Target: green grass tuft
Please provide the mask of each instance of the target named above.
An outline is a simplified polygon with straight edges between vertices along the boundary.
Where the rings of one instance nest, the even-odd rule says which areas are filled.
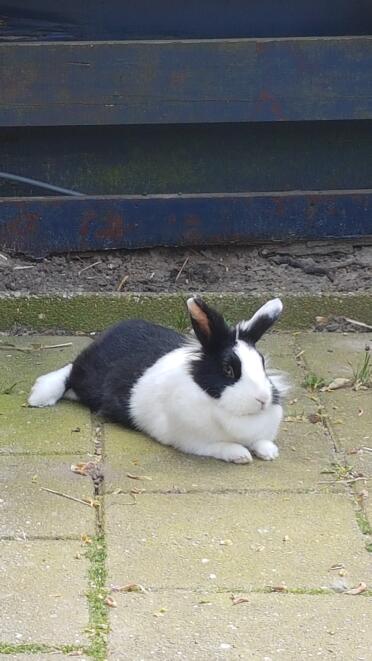
[[[366,535],[371,535],[372,533],[372,528],[365,513],[361,510],[359,510],[356,514],[357,523],[362,533]]]
[[[303,386],[308,390],[312,392],[314,392],[320,389],[326,385],[326,384],[323,378],[318,376],[317,375],[313,373],[308,373],[310,374],[307,374],[303,382]]]
[[[359,363],[355,369],[351,364],[353,371],[353,385],[356,390],[362,387],[372,387],[372,367],[371,354],[369,344],[365,348],[364,354],[362,359]]]

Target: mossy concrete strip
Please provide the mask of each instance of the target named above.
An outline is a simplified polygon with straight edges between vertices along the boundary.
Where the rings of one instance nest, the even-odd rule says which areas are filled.
[[[36,541],[9,541],[1,540],[0,545],[0,599],[1,603],[0,640],[15,644],[36,642],[52,645],[70,644],[80,646],[86,646],[87,640],[84,630],[88,623],[88,609],[85,594],[87,587],[87,564],[81,542],[48,540]]]
[[[182,294],[107,294],[65,294],[49,296],[17,296],[3,295],[0,299],[0,331],[10,330],[17,324],[40,332],[51,328],[74,332],[88,332],[101,330],[120,319],[138,317],[182,329],[189,323],[185,314],[185,302],[190,293]],[[316,316],[329,314],[344,315],[372,324],[372,297],[366,294],[328,295],[312,295],[305,292],[303,295],[283,296],[285,311],[279,327],[283,329],[298,329],[311,327]],[[232,322],[248,317],[263,303],[273,296],[273,292],[268,292],[267,296],[254,296],[243,293],[228,293],[224,294],[210,293],[203,294],[206,300],[218,306]]]
[[[117,596],[118,608],[113,610],[111,615],[112,629],[110,640],[110,660],[125,659],[136,661],[153,658],[168,661],[183,659],[190,661],[208,661],[212,659],[256,659],[296,661],[313,658],[349,660],[356,659],[367,661],[370,657],[372,638],[370,625],[371,601],[340,595],[330,596],[243,594],[247,601],[233,607],[230,594],[218,594],[179,592],[167,592],[159,594],[142,595],[133,593]]]
[[[344,563],[347,573],[347,584],[354,585],[362,580],[369,586],[372,581],[372,567],[356,522],[352,504],[346,494],[284,494],[194,493],[178,495],[148,494],[137,495],[136,505],[131,505],[119,494],[106,497],[109,582],[118,585],[134,582],[150,589],[233,590],[262,589],[269,585],[278,586],[283,580],[289,588],[320,588],[332,586],[336,577],[329,567],[338,563]]]
[[[36,644],[34,645],[25,646],[25,652],[20,651],[19,653],[10,651],[11,652],[0,653],[0,661],[62,661],[62,660],[66,661],[66,654],[74,653],[74,648],[65,654],[63,651],[59,652],[56,649],[50,648],[50,652],[43,653],[39,651],[37,651],[38,647],[42,648],[45,646],[40,646]],[[90,661],[90,657],[77,649],[75,653],[78,657],[80,661]],[[9,649],[17,650],[17,646],[9,646]],[[4,649],[6,649],[6,645],[3,645]],[[67,645],[65,649],[69,649]],[[0,643],[0,649],[2,647]]]
[[[30,456],[0,456],[0,485],[1,501],[0,538],[9,537],[16,537],[21,539],[33,537],[69,537],[74,536],[78,539],[84,534],[94,534],[95,520],[93,507],[60,496],[40,490],[41,486],[80,499],[92,497],[93,489],[91,478],[77,475],[71,471],[71,465],[79,461],[87,462],[87,457],[65,456],[40,457]]]

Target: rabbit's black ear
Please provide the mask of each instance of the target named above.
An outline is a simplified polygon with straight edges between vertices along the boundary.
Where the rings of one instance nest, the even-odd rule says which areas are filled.
[[[227,345],[230,340],[231,332],[221,314],[209,306],[199,297],[193,297],[187,300],[187,304],[193,328],[196,336],[205,350],[209,352],[218,351]]]
[[[283,307],[281,300],[277,298],[269,301],[265,304],[255,313],[251,319],[241,322],[237,325],[238,337],[250,343],[255,344],[262,336],[275,322],[281,314]]]

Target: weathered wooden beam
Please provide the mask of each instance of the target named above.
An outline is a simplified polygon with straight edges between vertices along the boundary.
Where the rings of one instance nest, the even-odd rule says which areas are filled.
[[[335,37],[328,38],[249,39],[217,40],[103,42],[83,43],[0,43],[0,125],[5,126],[196,123],[360,119],[372,118],[372,37]]]
[[[1,19],[0,40],[87,40],[173,38],[221,38],[264,37],[354,35],[371,33],[372,19],[372,6],[368,0],[310,0],[255,0],[202,0],[135,0],[112,0],[108,3],[101,0],[65,0],[61,3],[54,3],[49,0],[12,0],[1,7]]]
[[[136,196],[13,198],[0,198],[0,249],[39,256],[60,252],[124,248],[129,249],[160,246],[188,246],[310,239],[353,238],[372,236],[372,190],[275,193],[260,193]]]

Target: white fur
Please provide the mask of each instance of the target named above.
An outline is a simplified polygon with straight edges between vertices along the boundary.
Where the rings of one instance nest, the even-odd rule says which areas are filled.
[[[244,331],[248,331],[257,320],[260,317],[264,315],[269,317],[274,320],[278,318],[282,311],[283,307],[281,300],[277,298],[271,300],[266,303],[248,320],[240,322],[237,327]]]
[[[33,407],[41,407],[52,406],[65,395],[65,389],[66,381],[71,372],[72,364],[68,364],[62,368],[39,377],[33,386],[28,400],[28,404]],[[67,398],[72,399],[75,394],[73,391],[66,391]]]
[[[274,442],[282,417],[282,406],[270,403],[270,384],[265,376],[260,357],[254,349],[238,340],[235,349],[242,362],[242,376],[234,385],[226,388],[220,399],[212,398],[194,382],[189,370],[190,360],[196,358],[191,346],[174,350],[157,361],[137,382],[132,390],[130,401],[130,412],[137,426],[163,444],[173,446],[187,453],[213,457],[235,463],[247,463],[253,460],[249,450],[260,457],[269,460],[278,456],[278,450]],[[268,402],[262,406],[255,398],[259,397]]]

